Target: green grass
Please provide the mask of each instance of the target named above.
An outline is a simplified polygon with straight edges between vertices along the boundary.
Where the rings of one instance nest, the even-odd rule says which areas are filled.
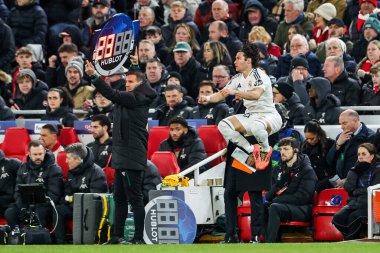
[[[351,243],[288,243],[266,244],[258,244],[254,245],[250,244],[231,244],[227,245],[219,244],[203,244],[181,245],[135,245],[131,246],[123,245],[112,245],[108,246],[92,245],[69,245],[65,246],[57,245],[27,246],[0,246],[0,252],[5,253],[9,252],[14,253],[53,253],[57,252],[70,253],[127,253],[154,253],[158,252],[169,253],[198,253],[202,252],[209,253],[236,253],[243,252],[258,253],[262,252],[269,253],[288,253],[307,253],[311,252],[326,253],[345,253],[358,252],[362,253],[373,252],[379,253],[380,249],[380,243],[361,243],[353,242]]]

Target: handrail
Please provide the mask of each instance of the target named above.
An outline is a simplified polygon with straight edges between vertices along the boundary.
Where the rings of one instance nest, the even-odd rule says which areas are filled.
[[[12,112],[16,115],[44,115],[46,114],[46,110],[12,110]],[[82,110],[78,110],[76,109],[72,111],[74,112],[72,113],[77,114],[84,114],[88,113],[88,111]]]
[[[227,152],[227,149],[225,148],[221,150],[207,158],[198,163],[179,173],[179,175],[184,176],[194,171],[194,185],[197,186],[199,185],[199,168],[203,166],[217,158],[223,155]]]
[[[345,110],[347,109],[351,109],[357,111],[380,111],[380,106],[343,106],[339,107]]]

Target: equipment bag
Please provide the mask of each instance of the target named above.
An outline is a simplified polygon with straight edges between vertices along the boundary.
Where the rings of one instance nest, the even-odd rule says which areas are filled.
[[[51,244],[51,239],[49,230],[46,228],[38,226],[37,227],[31,226],[27,226],[23,228],[23,231],[21,235],[22,241],[24,245],[44,245]]]

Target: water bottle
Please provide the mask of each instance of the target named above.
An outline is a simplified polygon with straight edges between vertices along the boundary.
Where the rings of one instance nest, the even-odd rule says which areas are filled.
[[[134,235],[135,228],[134,221],[133,213],[128,213],[127,217],[125,221],[124,232],[124,239],[127,241],[129,241],[133,239]]]
[[[16,225],[14,229],[11,232],[11,234],[8,241],[8,244],[12,245],[16,245],[20,244],[20,230],[18,225]]]

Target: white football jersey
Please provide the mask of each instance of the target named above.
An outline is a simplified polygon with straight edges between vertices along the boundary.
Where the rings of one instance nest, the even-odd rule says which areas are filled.
[[[251,100],[243,99],[244,105],[247,109],[246,108],[246,113],[261,113],[276,112],[276,110],[273,102],[273,98],[271,81],[269,77],[262,69],[254,68],[245,79],[243,73],[239,73],[232,77],[232,78],[225,88],[239,91],[246,92],[250,91],[258,87],[262,88],[264,91],[258,100]]]

